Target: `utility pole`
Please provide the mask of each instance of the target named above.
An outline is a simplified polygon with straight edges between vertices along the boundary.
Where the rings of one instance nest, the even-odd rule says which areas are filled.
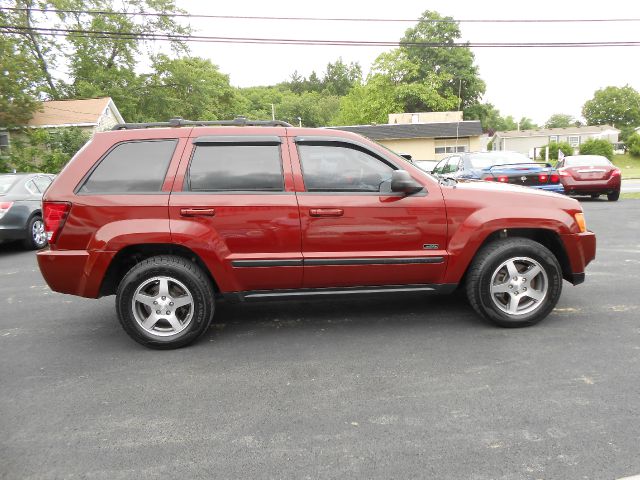
[[[272,116],[272,120],[275,121],[275,107],[273,103],[271,104]]]

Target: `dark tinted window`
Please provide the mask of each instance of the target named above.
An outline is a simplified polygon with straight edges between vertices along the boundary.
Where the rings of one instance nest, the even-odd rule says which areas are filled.
[[[169,164],[178,140],[159,140],[157,141],[140,141],[123,143],[118,145],[107,154],[91,174],[80,190],[81,193],[136,193],[159,192],[164,181]]]
[[[298,149],[303,171],[304,180],[307,191],[328,191],[379,192],[384,190],[383,184],[389,184],[394,168],[381,160],[367,153],[347,146],[299,145]]]
[[[283,176],[280,155],[280,148],[276,145],[202,145],[196,147],[189,170],[188,188],[192,191],[283,191]]]

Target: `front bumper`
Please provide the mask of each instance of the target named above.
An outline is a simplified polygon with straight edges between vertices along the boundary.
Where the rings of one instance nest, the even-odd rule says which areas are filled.
[[[593,232],[588,231],[583,233],[561,235],[562,240],[569,260],[569,264],[571,272],[565,275],[565,279],[575,285],[584,282],[585,273],[586,267],[591,261],[595,259],[596,253],[596,237]]]

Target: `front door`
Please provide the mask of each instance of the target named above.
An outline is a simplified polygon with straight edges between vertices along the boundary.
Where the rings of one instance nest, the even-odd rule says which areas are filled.
[[[391,160],[362,144],[319,137],[290,139],[289,146],[295,176],[303,179],[304,190],[297,193],[302,229],[302,251],[304,258],[304,287],[313,288],[348,286],[430,284],[441,282],[446,266],[446,217],[442,195],[436,182],[418,194],[408,195],[390,192],[391,173],[400,167]]]

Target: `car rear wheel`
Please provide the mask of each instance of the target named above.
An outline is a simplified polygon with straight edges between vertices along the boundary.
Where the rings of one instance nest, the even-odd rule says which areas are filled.
[[[27,226],[27,237],[24,239],[23,244],[25,248],[30,250],[41,249],[47,245],[47,239],[43,221],[40,216],[33,216],[30,220]]]
[[[502,327],[521,327],[533,325],[545,318],[554,308],[560,296],[562,288],[562,275],[560,266],[554,255],[544,246],[534,241],[524,238],[510,238],[496,241],[482,248],[476,256],[468,272],[466,289],[470,304],[483,317]]]
[[[119,286],[116,299],[116,305],[119,319],[125,331],[136,341],[148,347],[162,349],[178,348],[192,343],[208,329],[214,312],[214,293],[211,282],[205,273],[194,263],[181,257],[173,256],[156,256],[139,263],[126,274]]]
[[[609,201],[618,201],[620,196],[620,190],[618,190],[606,195]]]

